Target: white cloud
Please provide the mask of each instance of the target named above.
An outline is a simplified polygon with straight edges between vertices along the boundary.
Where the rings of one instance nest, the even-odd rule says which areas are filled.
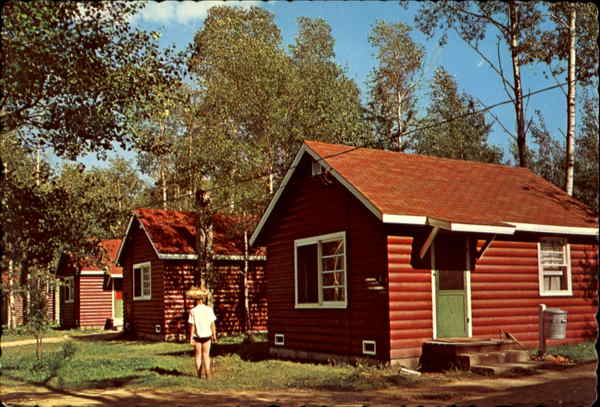
[[[210,8],[216,6],[235,6],[245,8],[262,5],[260,1],[197,1],[166,1],[159,3],[151,0],[134,18],[134,21],[141,21],[153,23],[168,24],[168,23],[189,24],[195,21],[204,20],[206,17]]]

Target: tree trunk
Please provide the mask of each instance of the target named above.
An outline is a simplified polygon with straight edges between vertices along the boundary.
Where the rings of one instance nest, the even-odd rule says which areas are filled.
[[[14,263],[12,259],[9,260],[8,287],[8,307],[7,320],[8,318],[7,324],[9,329],[15,329],[17,324],[16,323],[16,313],[15,298],[13,276],[14,278]]]
[[[398,151],[402,151],[402,146],[403,126],[404,128],[402,121],[402,94],[400,89],[396,89],[397,103],[397,139]]]
[[[162,162],[161,161],[160,168],[160,178],[161,182],[162,198],[162,205],[164,210],[168,209],[167,208],[167,189],[166,176]]]
[[[517,143],[519,159],[519,166],[524,167],[528,167],[527,150],[525,127],[525,121],[523,105],[520,66],[518,60],[518,54],[517,50],[518,44],[517,40],[518,36],[518,17],[517,8],[515,2],[511,1],[509,5],[510,31],[510,43],[514,85],[513,91],[514,93],[514,106],[516,115],[517,135]]]
[[[576,9],[575,4],[571,4],[569,20],[569,48],[568,71],[568,83],[567,106],[568,111],[567,122],[566,157],[565,189],[568,195],[573,196],[574,170],[574,150],[575,128],[575,99],[576,87],[575,76],[576,54],[575,46],[576,34]]]
[[[243,273],[244,307],[244,333],[249,334],[251,329],[250,322],[249,296],[248,278],[249,270],[249,253],[248,236],[248,232],[244,230],[244,256]]]

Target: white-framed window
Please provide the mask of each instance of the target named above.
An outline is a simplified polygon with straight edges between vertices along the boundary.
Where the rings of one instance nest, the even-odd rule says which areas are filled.
[[[274,336],[274,344],[278,346],[284,346],[285,344],[285,338],[284,334],[278,333],[277,332]]]
[[[151,265],[150,261],[145,263],[135,264],[133,267],[133,296],[134,300],[146,300],[151,299]]]
[[[376,355],[376,341],[372,340],[363,340],[362,343],[362,353],[368,355]]]
[[[571,265],[570,256],[570,247],[565,238],[542,238],[538,245],[539,284],[539,288],[540,296],[549,296],[572,295]]]
[[[74,281],[74,277],[66,277],[64,280],[64,302],[67,303],[73,303],[74,301],[74,287],[75,289]]]
[[[295,308],[347,308],[346,243],[346,232],[340,232],[330,234],[295,240],[294,244],[295,276]]]

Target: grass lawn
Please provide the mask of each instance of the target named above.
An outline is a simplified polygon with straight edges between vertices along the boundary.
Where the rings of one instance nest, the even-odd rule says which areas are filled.
[[[267,353],[268,346],[266,342],[243,344],[238,340],[224,338],[223,342],[213,346],[215,377],[212,381],[199,380],[195,375],[190,344],[184,344],[129,341],[124,340],[92,341],[82,337],[63,344],[48,344],[44,346],[44,360],[40,362],[35,359],[33,345],[3,348],[2,363],[2,380],[6,385],[29,384],[40,384],[54,388],[79,389],[108,388],[126,386],[136,388],[169,389],[180,388],[215,390],[271,390],[292,388],[342,390],[362,390],[388,387],[417,385],[421,381],[445,381],[439,377],[414,377],[400,374],[398,369],[343,365],[332,366],[323,364],[301,363],[269,359]]]
[[[588,342],[569,345],[561,345],[553,347],[549,347],[546,352],[548,354],[565,356],[572,360],[577,361],[584,361],[597,360],[597,355],[594,343]]]
[[[44,346],[44,360],[36,361],[33,345],[4,348],[2,356],[2,380],[4,385],[32,384],[43,385],[53,389],[100,389],[126,386],[130,388],[147,389],[233,390],[260,390],[309,389],[352,391],[401,386],[407,387],[446,382],[457,377],[437,375],[409,376],[401,374],[398,368],[390,367],[383,368],[362,366],[313,364],[269,359],[267,342],[243,343],[238,339],[225,338],[213,347],[213,361],[215,368],[215,378],[211,381],[199,380],[195,375],[190,344],[120,340],[100,340],[92,338],[79,337],[64,343],[48,344]],[[596,356],[593,343],[561,347],[562,352],[569,352],[571,359],[590,360],[589,354]],[[555,348],[549,350],[555,353]]]

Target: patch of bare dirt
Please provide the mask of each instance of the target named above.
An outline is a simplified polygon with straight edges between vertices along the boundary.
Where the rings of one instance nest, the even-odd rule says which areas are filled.
[[[202,392],[191,391],[174,393],[165,391],[133,390],[128,388],[105,390],[91,390],[79,392],[63,391],[51,391],[43,387],[29,386],[2,386],[0,398],[6,405],[51,407],[66,406],[97,406],[120,407],[149,406],[189,407],[194,406],[228,407],[237,406],[264,407],[270,406],[289,407],[304,407],[379,406],[383,407],[402,406],[445,406],[449,405],[487,407],[506,405],[518,407],[542,405],[546,407],[554,406],[567,407],[592,406],[597,397],[597,382],[596,363],[588,363],[564,369],[545,371],[539,374],[516,377],[476,377],[460,378],[441,384],[419,384],[410,388],[391,388],[383,390],[358,392],[314,391],[297,390],[275,391]]]

